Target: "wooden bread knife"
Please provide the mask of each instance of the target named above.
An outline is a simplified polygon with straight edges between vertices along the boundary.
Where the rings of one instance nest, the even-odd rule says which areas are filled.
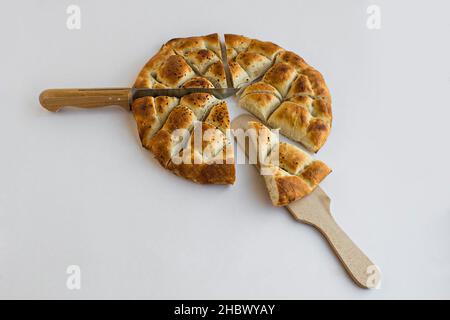
[[[165,96],[182,97],[191,93],[209,93],[215,96],[216,98],[221,99],[234,95],[240,89],[232,88],[188,88],[166,89],[130,88],[103,88],[81,89],[48,89],[42,92],[39,97],[39,101],[43,107],[50,111],[55,112],[66,106],[85,108],[93,108],[116,105],[121,107],[128,111],[131,110],[131,105],[134,100],[138,98],[149,96],[155,97],[160,96]]]
[[[379,288],[381,277],[380,269],[364,254],[341,228],[336,222],[331,214],[330,207],[330,199],[324,191],[318,186],[314,191],[305,197],[287,205],[286,208],[296,221],[305,223],[314,227],[321,232],[344,267],[347,272],[357,285],[363,288]],[[233,130],[246,128],[249,121],[260,121],[249,114],[244,114],[237,117],[232,121],[231,126]],[[248,141],[246,141],[247,146],[239,145],[247,154],[248,146]],[[242,139],[236,139],[238,143],[242,143]]]

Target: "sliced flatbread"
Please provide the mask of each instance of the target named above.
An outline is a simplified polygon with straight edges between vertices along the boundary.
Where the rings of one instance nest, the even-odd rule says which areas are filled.
[[[310,151],[317,152],[324,144],[330,132],[332,123],[331,96],[321,73],[307,64],[303,58],[270,42],[265,42],[236,35],[225,35],[228,63],[234,87],[243,87],[243,91],[239,97],[239,105],[257,117],[265,124],[273,128],[279,128],[281,133],[293,140],[301,143]]]
[[[162,46],[158,53],[150,59],[142,69],[135,82],[134,87],[145,88],[179,88],[183,86],[193,87],[194,82],[188,83],[189,80],[197,80],[201,78],[206,80],[215,87],[219,88],[223,88],[227,86],[226,76],[221,49],[221,46],[218,34],[212,34],[204,36],[172,39]],[[199,83],[203,85],[203,80]]]
[[[257,160],[257,164],[264,178],[272,203],[276,206],[285,206],[291,202],[302,198],[311,193],[318,185],[332,170],[323,162],[312,158],[305,152],[293,145],[283,142],[279,142],[278,137],[268,128],[259,122],[253,121],[248,121],[245,130],[253,129],[255,134],[249,136],[250,143],[248,145],[250,148],[249,152],[254,152],[258,155]]]
[[[225,34],[225,43],[227,56],[227,60],[234,88],[239,88],[262,76],[270,67],[273,63],[276,55],[284,49],[273,43],[251,39],[240,35],[230,34]]]
[[[134,87],[147,88],[222,88],[227,87],[226,64],[234,87],[243,88],[238,98],[240,106],[256,116],[266,125],[272,128],[279,128],[282,134],[303,144],[308,150],[316,152],[323,146],[330,132],[332,120],[330,93],[321,74],[309,65],[299,56],[273,43],[230,34],[225,34],[226,63],[223,58],[219,37],[216,33],[205,36],[173,39],[163,45],[156,55],[149,60],[138,75]],[[139,134],[143,146],[151,151],[162,166],[181,176],[199,183],[233,183],[235,178],[234,157],[232,148],[228,147],[230,140],[226,132],[229,127],[229,115],[226,103],[207,93],[194,93],[179,99],[171,97],[149,97],[137,99],[132,107],[138,126]],[[196,121],[203,122],[200,132],[216,130],[211,136],[215,139],[202,147],[192,148],[193,134]],[[281,178],[286,170],[282,166],[276,176],[279,181],[297,181],[298,179]],[[174,163],[174,158],[186,160],[181,163]],[[179,136],[179,129],[185,129],[184,133]],[[284,203],[286,199],[275,202]],[[216,113],[221,117],[212,117]]]
[[[164,96],[139,98],[134,101],[132,107],[142,145],[153,153],[158,162],[165,168],[180,176],[198,183],[209,184],[233,184],[235,180],[234,152],[229,135],[230,120],[226,102],[218,99],[207,93],[193,93],[180,98],[168,97]],[[207,36],[173,39],[163,45],[157,54],[149,60],[137,77],[134,87],[145,88],[219,88],[226,87],[226,78],[218,34],[207,35]],[[204,140],[198,147],[194,143],[196,138],[195,134],[199,135],[199,141]]]

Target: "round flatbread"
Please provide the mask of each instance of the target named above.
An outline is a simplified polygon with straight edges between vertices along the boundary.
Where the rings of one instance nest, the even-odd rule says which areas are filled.
[[[225,58],[217,33],[205,36],[171,39],[143,67],[133,86],[141,88],[227,88],[227,73],[233,86],[242,89],[238,97],[239,105],[257,117],[268,127],[279,128],[281,133],[293,140],[301,143],[310,151],[316,152],[323,146],[330,132],[332,120],[331,97],[322,75],[299,56],[273,43],[230,34],[225,35]],[[143,146],[151,151],[162,166],[176,174],[198,183],[230,184],[235,182],[234,156],[229,131],[230,121],[226,102],[206,93],[193,93],[180,99],[172,97],[146,97],[135,100],[132,107]],[[282,205],[310,192],[317,184],[310,181],[320,181],[329,172],[325,164],[319,162],[320,166],[302,175],[294,174],[282,166],[272,178],[265,178],[268,185],[275,186],[280,190],[288,190],[279,183],[289,181],[290,196],[278,196],[278,200],[272,197],[274,204]],[[208,135],[208,139],[199,145],[194,144],[194,132]],[[288,154],[298,154],[298,149],[283,146],[284,157]],[[317,171],[317,177],[310,174]],[[305,180],[306,174],[311,179]]]

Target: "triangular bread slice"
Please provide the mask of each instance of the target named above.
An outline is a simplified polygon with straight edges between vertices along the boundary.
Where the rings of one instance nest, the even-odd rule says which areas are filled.
[[[259,122],[253,121],[249,121],[245,129],[253,129],[256,134],[250,135],[249,152],[258,152],[257,164],[264,178],[272,203],[276,206],[284,206],[293,201],[303,198],[314,190],[318,185],[332,170],[323,162],[312,158],[305,152],[293,145],[283,142],[279,142],[278,136],[265,126]]]

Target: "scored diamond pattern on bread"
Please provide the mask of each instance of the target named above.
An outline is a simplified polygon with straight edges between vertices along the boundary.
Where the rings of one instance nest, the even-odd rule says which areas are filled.
[[[283,206],[288,204],[293,201],[300,199],[312,192],[318,185],[332,170],[323,162],[312,158],[305,152],[293,145],[283,142],[279,142],[278,137],[262,124],[255,121],[249,121],[246,129],[255,129],[256,135],[250,135],[250,144],[254,150],[258,153],[258,165],[264,178],[272,203],[277,206]]]
[[[227,87],[226,77],[221,50],[221,46],[218,34],[212,34],[205,36],[172,39],[162,46],[158,53],[150,59],[142,69],[135,82],[134,87],[143,88],[178,88],[183,86],[186,82],[195,78],[202,78],[212,85],[212,87],[223,88]],[[202,86],[205,81],[201,82]]]
[[[239,88],[263,75],[271,66],[277,54],[284,50],[276,44],[270,42],[266,42],[248,38],[243,36],[231,34],[225,34],[225,43],[227,56],[227,60],[233,84],[234,87]]]
[[[233,184],[235,179],[234,151],[232,147],[231,140],[227,135],[230,124],[229,115],[226,102],[218,99],[207,93],[192,93],[181,98],[167,97],[148,97],[136,99],[132,105],[132,110],[136,120],[142,145],[153,153],[155,157],[162,166],[178,175],[198,183],[213,184]],[[148,61],[139,74],[133,87],[149,88],[223,88],[227,85],[219,38],[217,33],[205,36],[174,39],[163,45],[157,54]],[[197,149],[194,143],[194,132],[204,137],[205,141]],[[195,131],[195,122],[199,122],[200,131]],[[185,129],[183,134],[179,135],[179,129]]]
[[[203,93],[192,93],[180,99],[168,97],[148,97],[136,99],[131,107],[135,117],[142,145],[153,153],[155,157],[162,166],[178,175],[198,183],[211,184],[232,184],[235,180],[234,152],[228,132],[230,121],[226,103],[209,94]],[[200,134],[200,138],[203,142],[199,150],[194,148],[194,133]],[[194,131],[196,121],[200,121],[201,127],[200,133]],[[179,135],[179,129],[185,129],[184,133]],[[181,163],[174,160],[182,159]]]
[[[221,88],[227,87],[226,64],[234,87],[243,88],[239,98],[239,105],[259,118],[264,124],[273,128],[279,128],[282,134],[303,144],[308,150],[317,152],[325,142],[330,132],[332,119],[330,94],[321,74],[309,65],[299,56],[273,43],[230,34],[225,34],[226,63],[224,59],[218,34],[204,36],[173,39],[163,45],[156,55],[149,60],[138,75],[133,87],[148,88]],[[151,151],[162,166],[185,178],[201,183],[233,183],[235,178],[233,151],[230,146],[230,138],[226,136],[226,131],[229,127],[229,116],[226,103],[207,93],[196,93],[184,96],[180,99],[172,97],[148,97],[137,99],[133,104],[132,109],[137,122],[139,134],[143,146]],[[202,121],[201,130],[214,129],[213,140],[199,150],[192,149],[192,134],[196,121]],[[290,171],[280,167],[274,181],[276,188],[278,181],[288,181],[292,184],[297,178],[287,178],[285,173]],[[181,157],[189,162],[175,163],[172,159]],[[177,129],[186,129],[183,136],[176,134]],[[302,190],[308,190],[308,184],[303,183]],[[206,149],[208,154],[204,156]]]
[[[136,99],[131,106],[138,128],[139,135],[143,146],[151,151],[161,165],[178,175],[198,183],[213,184],[232,184],[235,180],[234,151],[231,147],[230,137],[227,136],[227,130],[231,126],[226,102],[218,99],[208,93],[193,93],[180,98],[161,96],[156,98],[148,97]],[[209,139],[205,136],[205,143],[202,149],[189,151],[193,141],[194,125],[196,121],[202,122],[201,139],[206,133],[211,132],[214,139]],[[194,78],[190,80],[193,86],[204,85],[207,80],[202,78]],[[177,134],[178,129],[186,129],[184,135]],[[174,163],[173,158],[182,159],[183,163]],[[190,155],[189,159],[183,158],[183,153]]]
[[[273,128],[280,128],[280,132],[293,140],[301,143],[310,151],[317,152],[324,144],[329,134],[332,122],[331,97],[322,75],[316,70],[307,64],[301,57],[270,42],[265,42],[236,35],[227,34],[225,38],[228,63],[234,87],[245,87],[239,98],[239,105],[256,116],[264,123]],[[259,78],[261,78],[258,82],[251,83]]]

